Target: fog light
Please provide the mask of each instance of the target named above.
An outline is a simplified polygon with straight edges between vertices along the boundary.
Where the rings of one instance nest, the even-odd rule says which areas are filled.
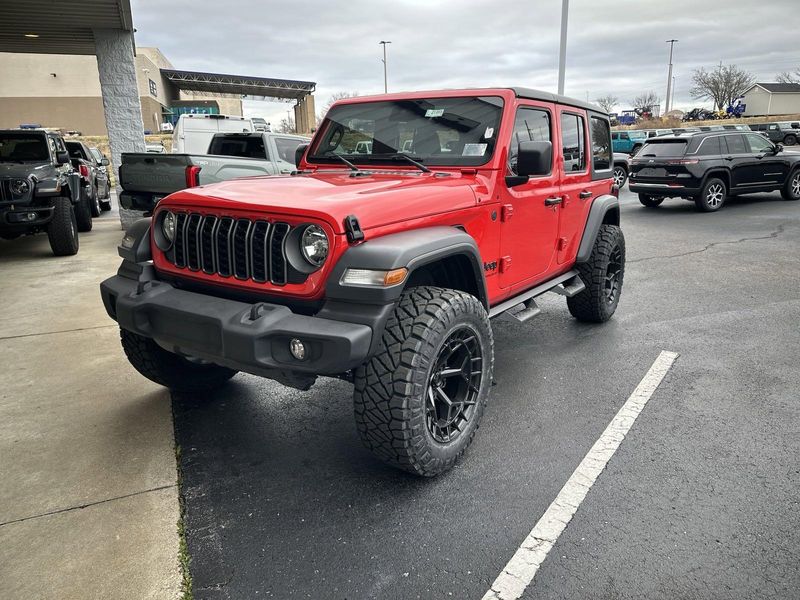
[[[305,360],[306,356],[306,348],[303,342],[296,338],[290,340],[289,346],[292,356],[298,360]]]
[[[32,221],[36,219],[37,218],[37,214],[34,212],[29,212],[31,213],[26,213],[26,216],[27,220]]]

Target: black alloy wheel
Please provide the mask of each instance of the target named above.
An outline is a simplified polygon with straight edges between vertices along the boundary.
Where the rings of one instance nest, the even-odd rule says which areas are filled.
[[[483,357],[476,333],[470,326],[464,325],[454,330],[442,345],[431,372],[426,393],[426,426],[435,441],[444,444],[452,442],[459,437],[474,414],[479,395],[483,371],[482,365]]]

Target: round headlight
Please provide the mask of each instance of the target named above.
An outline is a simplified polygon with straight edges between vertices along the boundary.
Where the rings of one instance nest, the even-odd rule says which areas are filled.
[[[176,227],[176,217],[174,213],[168,211],[162,219],[161,224],[162,233],[168,242],[172,243],[174,239],[175,235]]]
[[[327,236],[322,228],[316,225],[309,225],[304,229],[301,239],[301,250],[304,257],[309,263],[317,267],[321,266],[327,258],[329,251],[329,242]]]
[[[18,196],[23,196],[29,192],[30,186],[29,182],[25,179],[14,179],[10,184],[10,189],[13,195]]]

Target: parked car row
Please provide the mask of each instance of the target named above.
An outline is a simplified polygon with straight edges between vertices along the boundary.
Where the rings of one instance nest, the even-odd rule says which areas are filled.
[[[46,232],[53,253],[58,256],[77,254],[79,247],[79,233],[92,230],[92,220],[103,209],[111,209],[108,200],[110,193],[106,167],[109,161],[97,150],[77,141],[66,142],[60,134],[40,129],[0,130],[0,238],[13,239],[22,235]]]
[[[648,129],[626,130],[612,130],[612,143],[614,152],[622,152],[634,155],[639,151],[647,139],[669,135],[678,135],[703,131],[721,131],[726,130],[747,131],[751,131],[751,127],[745,124],[728,124],[726,125],[718,125],[672,128]]]

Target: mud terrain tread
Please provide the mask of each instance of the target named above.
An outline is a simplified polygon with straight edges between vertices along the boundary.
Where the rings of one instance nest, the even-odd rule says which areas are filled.
[[[404,292],[385,328],[380,349],[370,360],[356,370],[354,381],[354,409],[357,428],[364,444],[377,456],[388,464],[418,475],[433,476],[452,467],[469,445],[478,427],[488,399],[488,394],[483,393],[473,417],[475,424],[465,435],[457,450],[445,458],[434,456],[429,452],[423,401],[421,408],[416,400],[426,389],[426,379],[431,360],[435,360],[437,349],[436,342],[447,330],[446,322],[452,323],[462,315],[471,315],[482,321],[488,334],[490,367],[488,381],[490,385],[494,358],[491,331],[486,311],[476,297],[460,291],[426,286],[412,288]]]
[[[581,321],[600,323],[608,320],[615,312],[616,304],[610,312],[605,296],[604,287],[607,265],[612,251],[615,245],[620,244],[623,266],[623,271],[620,276],[621,287],[624,277],[625,242],[620,226],[604,224],[600,228],[589,261],[577,265],[577,270],[587,289],[572,297],[567,298],[568,308],[573,317]]]
[[[47,227],[48,238],[52,251],[55,256],[66,256],[78,254],[79,246],[79,238],[72,205],[68,198],[59,197],[55,199],[53,215],[51,220]]]

